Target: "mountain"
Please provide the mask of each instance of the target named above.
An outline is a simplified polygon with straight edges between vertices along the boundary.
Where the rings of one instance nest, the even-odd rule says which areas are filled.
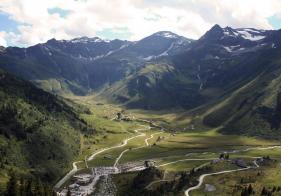
[[[226,134],[235,134],[258,135],[267,138],[280,138],[280,126],[281,120],[280,99],[281,93],[280,84],[281,80],[280,76],[281,72],[281,51],[280,50],[269,50],[259,54],[253,63],[262,69],[250,80],[234,91],[232,93],[225,96],[219,102],[212,106],[205,112],[203,122],[207,125],[214,127],[221,126],[223,127],[221,131]]]
[[[70,40],[57,40],[53,39],[49,40],[46,44],[42,44],[44,45],[48,48],[66,53],[70,55],[75,58],[82,59],[95,60],[109,55],[115,51],[119,50],[131,44],[129,41],[113,40],[111,41],[107,40],[103,40],[97,37],[92,38],[84,37],[79,37],[81,38],[77,38]],[[51,50],[49,54],[50,55],[52,55]]]
[[[120,102],[125,103],[126,107],[152,109],[150,110],[166,109],[178,107],[184,107],[194,118],[201,116],[203,124],[213,127],[224,127],[220,130],[226,134],[234,134],[257,135],[265,137],[280,137],[280,124],[281,120],[280,115],[280,79],[281,39],[281,31],[268,31],[249,28],[244,28],[234,29],[229,27],[223,28],[216,25],[198,40],[192,43],[187,51],[148,63],[135,73],[124,80],[116,83],[101,93],[105,97],[111,97],[111,101]]]
[[[71,93],[83,95],[92,92],[98,92],[101,97],[115,103],[121,104],[129,108],[139,108],[153,110],[167,110],[177,108],[184,108],[188,114],[195,117],[200,115],[203,125],[214,127],[224,127],[221,132],[228,133],[241,133],[256,135],[264,135],[270,132],[269,136],[278,135],[279,125],[279,104],[277,75],[279,71],[281,38],[281,30],[262,30],[251,28],[240,28],[222,27],[215,25],[198,40],[191,40],[167,31],[162,31],[135,42],[116,40],[109,41],[98,38],[89,38],[85,37],[68,40],[50,40],[46,43],[37,45],[27,48],[6,48],[0,51],[0,67],[6,70],[31,81],[47,91],[60,94]],[[246,123],[250,120],[255,123],[251,126]]]
[[[132,73],[140,66],[150,59],[165,56],[182,50],[179,48],[185,48],[193,41],[169,32],[159,32],[137,42],[133,42],[117,40],[103,40],[97,37],[93,38],[82,37],[69,40],[57,40],[53,39],[43,44],[39,44],[26,48],[9,47],[4,49],[0,52],[0,67],[8,71],[33,82],[42,88],[50,92],[58,94],[72,93],[82,95],[92,90],[96,90],[120,80]]]
[[[108,97],[111,93],[114,99],[128,101],[128,105],[132,107],[141,107],[155,109],[160,109],[179,106],[183,107],[187,109],[191,109],[216,99],[222,96],[228,92],[232,92],[235,88],[239,88],[243,83],[248,81],[251,77],[256,75],[264,67],[257,67],[255,60],[262,52],[269,50],[275,50],[279,45],[278,37],[280,33],[275,31],[267,31],[250,29],[233,29],[229,27],[223,28],[216,25],[197,41],[192,42],[187,50],[175,55],[171,55],[167,58],[161,58],[143,65],[138,71],[124,80],[113,85],[114,89],[110,88],[103,93]],[[248,32],[248,37],[243,36]]]
[[[233,134],[256,135],[271,138],[280,138],[280,125],[281,119],[279,114],[280,90],[279,80],[281,52],[280,45],[281,31],[268,31],[252,29],[242,29],[222,28],[218,26],[214,26],[211,30],[204,35],[196,44],[193,49],[192,56],[199,56],[197,63],[200,67],[199,75],[202,82],[200,87],[201,95],[209,98],[192,112],[202,115],[203,124],[213,127],[222,127],[221,131],[226,134]],[[178,65],[182,71],[190,71],[190,68],[183,67],[180,61]],[[181,61],[188,62],[188,53]]]
[[[147,61],[154,60],[158,58],[167,56],[175,54],[183,51],[188,49],[193,40],[180,36],[171,32],[166,31],[163,31],[152,34],[152,35],[140,40],[140,41],[136,42],[125,49],[124,52],[131,55],[132,56],[136,59],[144,60]]]
[[[115,40],[109,43],[108,41],[101,40],[97,38],[87,38],[83,37],[67,41],[63,40],[59,41],[53,39],[44,44],[40,44],[27,48],[7,47],[1,54],[1,67],[6,70],[24,78],[32,81],[44,89],[54,93],[68,93],[72,92],[76,94],[84,94],[89,90],[91,83],[89,69],[93,69],[91,65],[94,61],[98,59],[103,55],[109,54],[111,50],[116,50],[128,42]],[[107,67],[110,62],[102,63]]]
[[[0,174],[0,192],[5,179],[9,176],[11,171],[15,172],[19,175],[27,177],[33,176],[47,182],[55,182],[67,170],[66,166],[70,162],[78,155],[80,147],[80,134],[89,132],[93,130],[88,128],[84,121],[79,119],[77,110],[67,105],[58,97],[42,90],[36,87],[32,84],[0,70]]]

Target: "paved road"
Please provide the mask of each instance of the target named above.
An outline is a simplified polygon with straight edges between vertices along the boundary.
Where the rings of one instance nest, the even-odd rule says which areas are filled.
[[[127,150],[122,151],[115,161],[114,165],[112,166],[115,167],[116,167],[119,161],[125,152],[129,151],[129,149],[125,149]]]
[[[235,172],[240,171],[247,170],[251,168],[252,167],[246,167],[248,168],[244,168],[233,170],[227,170],[213,173],[205,174],[201,175],[198,180],[199,180],[199,182],[196,186],[188,188],[185,192],[185,194],[186,196],[190,196],[189,193],[190,191],[194,190],[199,189],[202,184],[205,177],[209,176],[222,174]]]
[[[255,166],[253,167],[249,167],[243,168],[232,170],[226,170],[218,172],[210,173],[206,174],[202,174],[199,178],[198,180],[199,182],[197,185],[189,188],[185,191],[185,196],[190,196],[189,192],[193,190],[195,190],[199,189],[203,182],[205,177],[210,176],[222,174],[235,172],[242,171],[250,169],[254,169],[259,168],[259,166],[256,161],[253,161],[253,162]]]
[[[77,165],[76,164],[84,161],[75,161],[77,162],[73,162],[72,165],[73,166],[72,170],[67,173],[54,187],[55,189],[59,189],[68,179],[78,171]]]
[[[148,140],[152,139],[154,136],[154,135],[159,134],[164,132],[162,131],[160,132],[159,132],[152,134],[151,135],[149,138],[147,138],[144,140],[146,145],[140,147],[132,148],[132,150],[140,149],[145,147],[149,146]],[[117,158],[114,164],[114,167],[116,167],[119,161],[124,154],[128,151],[129,151],[129,149],[125,149],[127,150],[122,151],[118,157]],[[144,134],[139,136],[144,136],[147,134],[142,133]]]
[[[94,159],[97,155],[103,152],[117,148],[120,148],[126,146],[128,142],[129,141],[133,139],[138,137],[145,136],[145,134],[144,133],[140,133],[140,134],[124,140],[122,143],[122,144],[115,146],[102,149],[91,155],[88,159],[88,161],[90,161]],[[143,126],[145,127],[147,128],[145,128],[133,130],[137,133],[139,133],[139,131],[141,131],[146,130],[151,128],[149,127]]]
[[[148,140],[152,139],[154,136],[154,135],[163,133],[163,131],[158,132],[153,134],[152,133],[150,137],[145,139],[146,146],[149,146]]]
[[[121,144],[114,146],[102,149],[92,154],[87,160],[85,158],[86,165],[87,165],[87,161],[89,161],[93,160],[96,156],[106,151],[111,150],[116,148],[120,148],[126,146],[128,142],[129,141],[138,137],[141,137],[147,135],[143,133],[140,133],[138,132],[150,129],[150,127],[148,126],[140,125],[146,128],[142,128],[134,130],[137,133],[139,133],[138,135],[125,139]],[[56,189],[60,188],[68,179],[78,171],[76,164],[84,161],[75,161],[77,162],[73,162],[73,169],[66,174],[54,187]],[[252,150],[265,150],[270,149],[281,148],[281,146],[271,146],[269,147],[254,147],[245,149],[229,151],[225,151],[228,153],[235,153],[244,152]],[[214,160],[212,159],[184,159],[175,161],[156,166],[161,167],[166,165],[173,164],[178,162],[187,161],[210,160]],[[114,164],[115,168],[121,158],[128,150],[127,148],[126,150],[122,151],[120,155],[117,158]],[[147,147],[149,145],[148,140],[152,139],[154,135],[162,133],[163,131],[152,134],[149,138],[145,138],[145,143]],[[142,146],[142,147],[135,148],[133,149],[137,149],[145,147],[146,146]],[[230,172],[224,171],[221,172],[225,172],[229,173]],[[212,175],[216,175],[217,174],[215,173]],[[219,174],[220,174],[220,172],[216,173]],[[210,152],[206,152],[204,153],[208,153]],[[236,170],[234,171],[238,171],[240,170]],[[205,174],[208,175],[210,174]]]
[[[189,192],[193,190],[199,189],[202,184],[205,177],[208,176],[217,175],[226,173],[230,173],[240,171],[256,168],[259,168],[259,166],[256,161],[253,161],[253,162],[255,166],[253,167],[249,167],[233,170],[227,170],[213,173],[205,174],[201,175],[198,180],[199,180],[199,182],[196,186],[188,188],[185,192],[185,195],[188,196],[189,196]],[[281,146],[271,146],[269,147],[253,147],[245,149],[239,150],[228,151],[227,153],[235,153],[244,152],[252,150],[266,150],[270,149],[281,148]],[[258,157],[250,157],[253,158],[260,158]]]
[[[86,164],[87,166],[87,161],[91,161],[92,160],[99,154],[106,151],[117,148],[120,148],[127,145],[128,141],[132,140],[133,139],[141,136],[145,136],[145,134],[144,133],[140,133],[140,134],[129,138],[124,140],[122,143],[122,144],[115,146],[107,148],[105,148],[93,154],[87,159]],[[78,170],[77,166],[76,164],[84,161],[77,161],[72,163],[73,167],[72,170],[67,173],[54,187],[54,189],[59,189],[67,180],[71,178],[71,176],[75,174]],[[150,127],[144,126],[146,128],[142,128],[134,130],[137,134],[140,131],[150,129]]]
[[[157,180],[153,181],[144,188],[147,189],[154,184],[160,182],[166,182],[170,180],[165,180],[166,175],[166,171],[164,171],[164,174],[162,179],[161,180]]]
[[[157,167],[162,167],[167,165],[174,164],[179,162],[192,161],[211,161],[217,158],[213,158],[201,159],[197,158],[199,159],[193,158],[195,159],[183,159],[179,160],[166,163],[156,166]]]

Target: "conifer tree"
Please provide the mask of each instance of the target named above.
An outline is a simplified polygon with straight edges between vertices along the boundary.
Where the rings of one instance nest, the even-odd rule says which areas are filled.
[[[225,154],[225,159],[228,160],[229,158],[229,154]]]
[[[44,195],[44,191],[42,183],[40,180],[40,179],[37,178],[35,182],[35,186],[34,193],[36,196],[43,196]]]
[[[253,189],[251,184],[249,185],[247,190],[249,195],[253,193]]]
[[[71,196],[71,193],[69,189],[68,188],[67,195],[67,196]]]
[[[12,172],[10,176],[10,179],[7,185],[6,194],[8,196],[16,196],[18,195],[17,192],[18,191],[17,180],[16,176],[14,172]]]
[[[29,179],[27,182],[25,189],[25,195],[32,196],[33,195],[32,188],[32,179]]]
[[[25,181],[23,177],[20,178],[20,182],[19,195],[21,196],[25,196],[25,185],[26,187]]]
[[[267,191],[264,186],[261,193],[261,195],[267,195]]]

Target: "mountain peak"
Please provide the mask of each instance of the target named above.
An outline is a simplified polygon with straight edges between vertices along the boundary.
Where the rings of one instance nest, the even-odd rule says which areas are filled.
[[[208,31],[203,35],[201,39],[206,39],[215,40],[220,37],[223,36],[224,32],[224,30],[217,24],[215,25]]]
[[[212,41],[216,41],[216,42],[220,40],[230,39],[234,40],[235,39],[241,39],[253,42],[256,41],[258,41],[264,39],[267,35],[268,32],[264,30],[259,30],[252,28],[239,28],[235,29],[228,26],[224,28],[223,28],[216,24],[208,31],[205,34],[205,35],[201,38],[205,40],[207,39]]]
[[[84,43],[82,44],[91,43],[106,42],[110,42],[110,40],[104,40],[98,37],[94,37],[90,38],[86,36],[81,36],[83,37],[79,37],[68,40],[57,40],[54,38],[51,39],[46,42],[50,44],[55,43],[61,42],[66,43]]]
[[[179,38],[180,36],[172,32],[168,31],[159,31],[159,32],[152,34],[155,36],[159,36],[167,38]]]
[[[70,40],[70,42],[75,43],[82,43],[97,42],[108,42],[108,40],[104,40],[98,37],[88,38],[90,37],[84,36],[82,37],[75,38]]]
[[[222,27],[220,25],[216,24],[208,31],[221,31],[222,29]]]

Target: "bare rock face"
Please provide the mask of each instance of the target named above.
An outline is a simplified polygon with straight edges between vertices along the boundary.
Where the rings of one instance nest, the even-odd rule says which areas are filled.
[[[0,52],[4,52],[5,51],[5,47],[1,46],[0,47]]]

